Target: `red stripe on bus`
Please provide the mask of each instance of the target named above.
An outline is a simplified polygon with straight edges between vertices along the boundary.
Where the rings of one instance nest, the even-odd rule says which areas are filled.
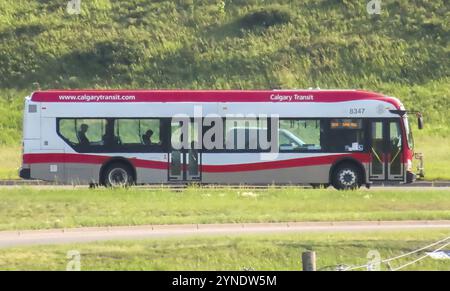
[[[200,169],[204,172],[215,173],[267,170],[297,167],[320,165],[331,164],[344,157],[351,157],[358,161],[365,163],[370,162],[370,155],[365,153],[353,153],[351,154],[345,154],[311,157],[272,161],[240,164],[212,165],[202,165]],[[77,154],[56,154],[46,153],[44,154],[25,154],[23,158],[24,164],[55,163],[71,163],[94,164],[102,164],[114,157],[108,156]],[[155,161],[130,158],[130,162],[137,168],[143,168],[167,170],[168,168],[168,162]]]
[[[138,168],[158,169],[164,170],[168,170],[168,162],[154,161],[150,160],[134,159],[130,159],[133,165]]]
[[[52,163],[77,163],[98,164],[102,164],[107,161],[110,157],[106,156],[94,155],[76,154],[56,153],[46,153],[44,154],[24,154],[23,158],[23,162],[26,164]]]
[[[109,156],[96,155],[78,154],[58,154],[47,153],[43,154],[24,154],[23,159],[24,164],[54,163],[71,163],[94,164],[103,164],[107,161],[113,157]],[[129,158],[130,162],[136,167],[140,168],[161,169],[168,169],[168,164],[165,162],[146,160],[139,159],[133,158]]]
[[[359,153],[352,154],[346,154],[332,155],[312,157],[273,161],[253,163],[241,164],[215,165],[202,165],[202,171],[205,172],[217,173],[224,172],[231,172],[252,171],[267,170],[287,168],[298,167],[332,164],[338,160],[344,157],[351,157],[361,162],[366,163],[370,162],[370,158],[369,154]]]

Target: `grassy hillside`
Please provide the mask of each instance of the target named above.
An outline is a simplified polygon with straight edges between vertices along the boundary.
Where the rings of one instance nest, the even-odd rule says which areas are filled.
[[[419,137],[419,141],[426,141],[429,136],[440,136],[449,142],[450,90],[449,8],[445,1],[428,0],[416,1],[401,0],[395,1],[383,0],[381,15],[368,15],[365,0],[307,0],[303,1],[271,0],[178,0],[174,1],[136,0],[113,1],[107,0],[82,1],[82,14],[72,16],[66,12],[67,0],[1,0],[0,8],[0,145],[18,145],[20,139],[21,99],[38,85],[42,88],[212,88],[217,89],[240,88],[244,89],[261,88],[359,88],[378,91],[401,98],[409,108],[424,111],[427,128]]]

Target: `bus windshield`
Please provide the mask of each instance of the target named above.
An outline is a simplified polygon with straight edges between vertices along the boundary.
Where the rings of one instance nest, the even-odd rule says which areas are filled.
[[[414,148],[414,142],[412,133],[411,128],[409,121],[409,120],[406,116],[404,119],[404,122],[406,133],[408,145],[409,148],[412,149]]]

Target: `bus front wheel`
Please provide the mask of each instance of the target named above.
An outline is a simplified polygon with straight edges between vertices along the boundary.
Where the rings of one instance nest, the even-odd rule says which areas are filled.
[[[357,189],[361,186],[362,182],[362,174],[360,170],[354,165],[350,163],[346,163],[338,166],[335,170],[332,176],[332,184],[336,189],[341,190],[346,190]]]
[[[104,173],[103,180],[103,184],[108,187],[125,187],[134,184],[134,180],[132,171],[129,166],[128,166],[123,163],[113,163],[108,166]]]

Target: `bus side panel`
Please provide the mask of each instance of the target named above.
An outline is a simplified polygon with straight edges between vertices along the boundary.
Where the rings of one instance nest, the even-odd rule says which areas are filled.
[[[240,184],[269,184],[273,183],[288,184],[305,184],[314,183],[323,184],[330,183],[330,172],[334,164],[349,154],[278,154],[277,158],[271,161],[263,161],[260,154],[250,153],[241,154],[231,153],[212,153],[210,154],[204,154],[204,163],[202,169],[202,182],[207,183]],[[367,183],[369,165],[368,160],[362,160],[366,178],[362,183]],[[357,154],[362,156],[363,154]]]
[[[64,184],[82,185],[92,183],[98,183],[98,174],[102,165],[77,163],[66,163],[62,154],[62,157],[52,161],[35,163],[31,164],[31,178],[36,179]]]
[[[136,182],[138,184],[146,184],[163,183],[167,183],[168,181],[168,174],[167,169],[162,170],[160,169],[153,169],[137,167],[136,169],[136,173],[137,177]]]
[[[65,180],[64,163],[34,163],[30,165],[31,178],[40,180],[53,182],[60,183],[65,183]]]
[[[321,165],[319,166],[313,166],[295,167],[269,170],[247,171],[217,173],[203,172],[203,183],[209,183],[236,184],[270,184],[274,183],[289,184],[314,183],[328,183],[329,175],[331,165]]]
[[[136,183],[141,184],[168,183],[168,153],[139,153],[137,154],[129,154],[125,155],[125,158],[128,158],[132,163],[136,170]]]
[[[307,183],[329,183],[329,174],[332,164],[328,163],[317,165],[312,165],[292,166],[292,160],[305,158],[308,159],[312,155],[292,154],[279,154],[278,158],[272,161],[267,161],[261,160],[261,154],[257,153],[244,153],[240,154],[232,153],[212,153],[203,155],[202,180],[205,183],[243,184],[262,184],[281,183],[285,184],[290,183],[294,184]],[[247,170],[245,164],[250,165]],[[207,165],[215,165],[212,167]]]
[[[40,150],[33,153],[28,154],[26,160],[30,164],[30,168],[31,178],[46,181],[61,183],[65,183],[65,165],[63,151],[59,150],[60,151],[55,150],[50,153],[45,153]]]
[[[65,183],[67,184],[80,185],[94,183],[99,183],[99,174],[101,166],[100,164],[94,164],[72,163],[66,163],[66,176],[67,178]]]

